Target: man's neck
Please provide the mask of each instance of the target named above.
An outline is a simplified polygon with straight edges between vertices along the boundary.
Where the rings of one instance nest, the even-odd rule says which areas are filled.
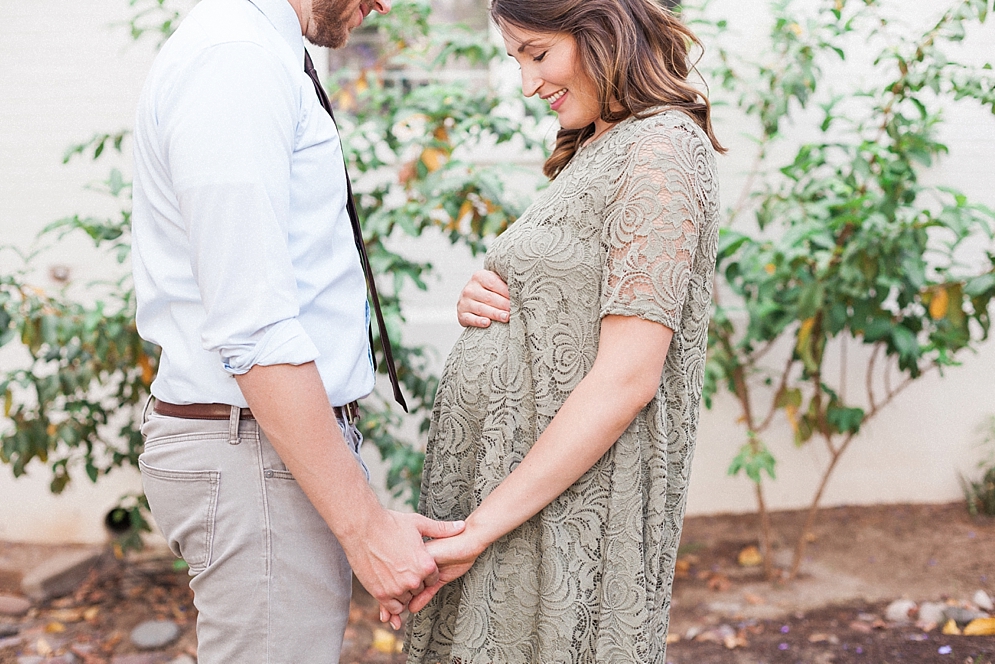
[[[301,27],[301,35],[307,35],[307,27],[310,21],[311,15],[311,0],[287,0],[295,12],[299,20]]]

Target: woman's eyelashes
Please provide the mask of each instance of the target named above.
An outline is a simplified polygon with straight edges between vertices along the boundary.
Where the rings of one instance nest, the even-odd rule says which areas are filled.
[[[546,56],[548,52],[549,51],[545,51],[540,54],[534,57],[533,60],[536,62],[542,62],[543,60]]]

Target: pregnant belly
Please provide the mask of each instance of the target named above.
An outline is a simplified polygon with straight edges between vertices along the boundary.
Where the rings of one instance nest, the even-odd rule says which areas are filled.
[[[443,412],[450,409],[465,412],[475,419],[486,416],[493,395],[506,395],[518,392],[522,388],[521,354],[513,352],[511,345],[512,330],[509,324],[493,323],[487,328],[466,328],[451,351],[441,378],[437,399],[443,407]]]

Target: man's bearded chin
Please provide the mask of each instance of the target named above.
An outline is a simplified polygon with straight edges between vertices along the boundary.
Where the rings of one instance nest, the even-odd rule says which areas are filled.
[[[345,12],[351,0],[315,0],[312,9],[312,23],[315,28],[306,35],[308,40],[318,46],[336,49],[345,45],[348,39],[350,31],[346,24],[347,17]]]

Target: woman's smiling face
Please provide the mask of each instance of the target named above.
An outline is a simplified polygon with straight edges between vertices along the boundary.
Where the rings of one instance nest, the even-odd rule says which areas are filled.
[[[570,34],[536,32],[510,25],[502,25],[501,30],[508,54],[517,61],[521,69],[523,94],[527,97],[537,95],[548,102],[551,109],[557,113],[562,129],[579,129],[594,123],[601,130],[600,108],[597,89],[592,79],[584,71],[580,61],[576,40]]]

